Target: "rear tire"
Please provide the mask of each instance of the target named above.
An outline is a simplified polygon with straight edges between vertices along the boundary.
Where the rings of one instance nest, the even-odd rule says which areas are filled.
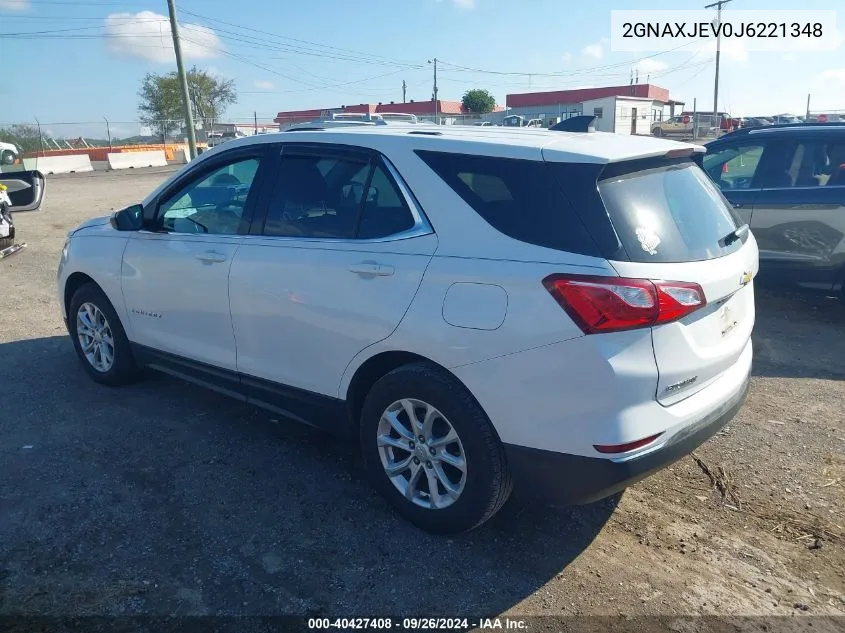
[[[14,245],[14,238],[10,237],[4,237],[0,239],[0,250],[3,250],[9,247]]]
[[[68,327],[75,350],[85,370],[94,381],[109,386],[117,386],[130,383],[137,379],[139,371],[133,355],[130,344],[117,314],[104,292],[95,283],[87,283],[76,290],[71,299],[68,310]]]
[[[662,129],[663,128],[657,127],[652,130],[652,134],[656,137],[661,137],[665,134],[664,133]]]
[[[10,150],[5,150],[0,153],[0,164],[5,165],[11,165],[15,163],[17,159],[17,155]]]
[[[377,381],[366,397],[361,417],[360,436],[364,460],[373,485],[404,518],[426,531],[443,534],[464,532],[479,526],[492,517],[506,502],[512,490],[512,483],[502,443],[485,413],[467,389],[448,372],[429,363],[415,363],[395,369]],[[407,468],[388,475],[387,468],[406,464]],[[410,422],[408,407],[413,411],[419,427]],[[398,433],[396,421],[405,430]]]

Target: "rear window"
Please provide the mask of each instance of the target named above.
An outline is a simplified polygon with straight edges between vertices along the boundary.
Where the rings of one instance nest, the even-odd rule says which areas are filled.
[[[557,250],[593,256],[601,256],[598,247],[564,195],[550,165],[542,161],[520,160],[419,150],[417,154],[479,215],[496,230],[516,240]]]
[[[723,256],[740,249],[747,236],[724,247],[724,238],[740,225],[726,200],[701,169],[691,161],[676,164],[607,175],[598,183],[599,193],[617,234],[631,261],[642,262],[682,262],[707,260]]]

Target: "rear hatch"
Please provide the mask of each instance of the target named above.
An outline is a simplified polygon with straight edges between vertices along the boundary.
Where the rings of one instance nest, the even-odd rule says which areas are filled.
[[[701,390],[736,363],[748,343],[754,321],[753,277],[758,270],[758,255],[756,243],[720,192],[695,162],[691,153],[679,156],[674,151],[663,157],[612,163],[600,166],[559,163],[555,166],[560,182],[609,261],[621,277],[698,284],[707,303],[679,319],[651,327],[654,353],[659,375],[656,398],[663,405],[673,404]]]

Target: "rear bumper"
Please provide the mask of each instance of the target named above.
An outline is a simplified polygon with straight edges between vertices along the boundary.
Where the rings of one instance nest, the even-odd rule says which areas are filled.
[[[735,415],[747,397],[749,382],[747,377],[740,390],[722,405],[673,435],[664,445],[641,456],[622,461],[561,453],[509,444],[504,445],[515,487],[527,496],[538,498],[550,504],[575,505],[590,503],[609,496],[667,466],[688,454],[724,427]]]

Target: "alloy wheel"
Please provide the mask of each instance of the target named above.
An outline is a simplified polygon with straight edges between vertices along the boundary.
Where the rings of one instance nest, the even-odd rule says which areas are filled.
[[[93,303],[87,302],[82,304],[77,312],[76,321],[77,337],[83,354],[94,369],[102,373],[108,372],[114,364],[114,340],[110,326],[103,312]]]
[[[467,477],[467,463],[463,446],[455,429],[443,414],[433,406],[421,400],[407,398],[396,401],[386,408],[379,421],[377,432],[378,451],[384,471],[394,486],[406,499],[419,506],[429,509],[442,509],[450,506],[458,500],[465,488]]]

